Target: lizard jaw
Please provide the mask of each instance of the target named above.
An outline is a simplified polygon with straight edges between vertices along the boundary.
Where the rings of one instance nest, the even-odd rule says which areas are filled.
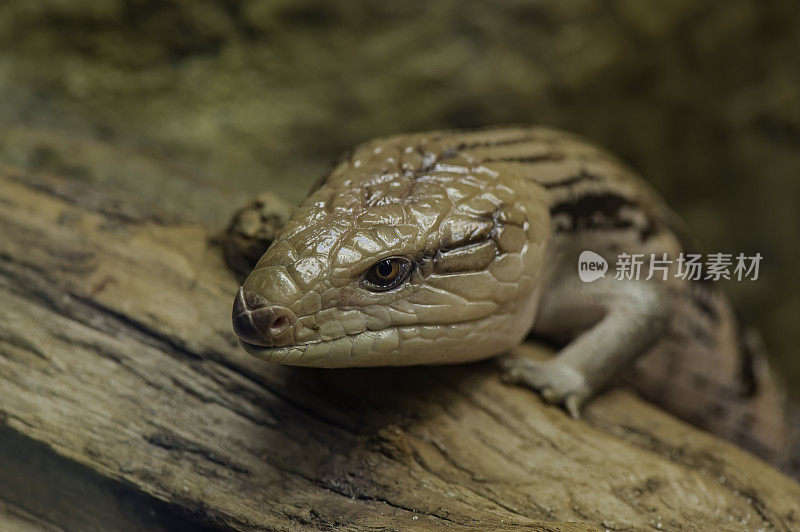
[[[263,346],[250,343],[240,339],[239,342],[243,349],[250,355],[270,362],[287,365],[336,368],[340,367],[393,365],[388,359],[397,349],[399,341],[398,328],[392,327],[378,331],[366,331],[329,340],[315,341],[295,345],[279,346]]]
[[[300,344],[283,346],[260,346],[240,340],[240,345],[250,355],[271,362],[286,365],[327,368],[397,366],[463,363],[493,357],[520,342],[528,328],[519,328],[520,334],[506,328],[512,320],[506,315],[495,315],[483,318],[447,324],[391,326],[380,330],[371,330],[327,340],[318,340]]]

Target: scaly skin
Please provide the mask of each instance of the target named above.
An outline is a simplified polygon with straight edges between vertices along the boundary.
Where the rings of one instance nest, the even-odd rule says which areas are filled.
[[[577,254],[585,248],[604,255],[612,266],[619,252],[675,255],[686,248],[676,218],[649,187],[613,157],[572,135],[541,128],[510,128],[460,132],[436,132],[392,137],[365,143],[339,162],[295,212],[243,284],[234,306],[234,326],[249,354],[276,363],[321,367],[376,366],[457,363],[492,357],[517,345],[532,331],[567,345],[556,358],[545,363],[508,359],[503,362],[506,379],[532,387],[577,415],[582,403],[617,376],[627,376],[648,397],[681,416],[780,462],[786,456],[785,428],[779,391],[760,361],[743,342],[727,300],[709,284],[670,279],[662,282],[620,282],[608,277],[591,285],[577,282]],[[375,292],[364,279],[372,267],[392,256],[410,260],[410,277],[394,289]]]
[[[401,365],[463,362],[496,355],[518,344],[529,333],[534,317],[550,231],[548,211],[537,186],[510,172],[501,174],[457,156],[440,161],[448,145],[421,135],[359,146],[349,159],[338,165],[323,183],[301,205],[243,285],[244,289],[264,296],[271,303],[290,308],[299,320],[269,347],[245,345],[245,349],[254,356],[286,364],[327,367]],[[416,263],[410,281],[396,290],[381,293],[371,292],[359,286],[359,276],[376,261],[389,256],[407,256]]]

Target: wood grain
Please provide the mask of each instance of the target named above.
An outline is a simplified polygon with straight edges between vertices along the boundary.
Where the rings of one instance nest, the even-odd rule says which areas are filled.
[[[0,528],[22,523],[30,529],[139,530],[441,529],[619,530],[638,529],[797,530],[800,526],[800,485],[745,452],[681,422],[623,390],[600,397],[578,422],[540,401],[533,392],[501,383],[493,362],[447,367],[358,370],[318,370],[268,365],[241,352],[230,329],[230,308],[237,284],[209,237],[212,229],[167,218],[133,198],[102,194],[67,179],[26,175],[8,168],[0,169]],[[520,352],[537,357],[542,348],[526,344]]]

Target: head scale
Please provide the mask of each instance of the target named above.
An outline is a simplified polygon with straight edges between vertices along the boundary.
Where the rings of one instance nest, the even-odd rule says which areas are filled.
[[[243,284],[234,309],[234,325],[245,349],[254,356],[281,363],[324,367],[394,365],[458,362],[483,358],[505,351],[525,337],[533,320],[549,230],[547,211],[534,186],[513,173],[500,174],[475,163],[444,138],[418,134],[385,139],[359,146],[300,206]]]

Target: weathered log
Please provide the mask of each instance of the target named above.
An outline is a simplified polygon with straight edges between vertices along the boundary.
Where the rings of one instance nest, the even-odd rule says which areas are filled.
[[[314,528],[469,528],[567,530],[651,528],[672,529],[800,529],[800,485],[747,453],[679,421],[626,391],[610,391],[588,407],[582,420],[571,420],[562,410],[543,404],[532,391],[502,384],[492,361],[462,366],[356,370],[319,370],[273,366],[245,355],[230,332],[230,306],[237,284],[205,227],[164,218],[130,198],[109,198],[68,180],[29,176],[6,169],[0,171],[0,527],[118,530],[193,528],[247,530]],[[528,344],[519,350],[533,356],[542,349]]]

